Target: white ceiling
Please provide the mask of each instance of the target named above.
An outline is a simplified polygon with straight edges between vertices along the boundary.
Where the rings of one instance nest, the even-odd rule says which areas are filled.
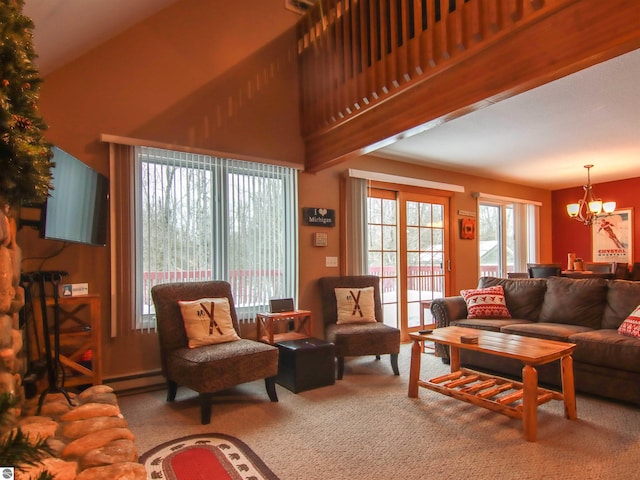
[[[595,164],[591,172],[593,184],[640,176],[640,90],[637,84],[640,77],[640,49],[608,61],[432,128],[374,152],[375,155],[430,165],[542,188],[556,189],[580,185],[586,182],[585,164]],[[26,0],[24,13],[35,22],[34,41],[40,72],[45,75],[67,63],[138,22],[179,0]]]
[[[389,158],[404,159],[486,177],[496,178],[521,184],[551,189],[558,189],[586,183],[585,164],[594,164],[591,174],[593,184],[640,176],[640,90],[637,83],[640,78],[640,49],[631,52],[494,104],[405,139],[379,150],[375,154]]]

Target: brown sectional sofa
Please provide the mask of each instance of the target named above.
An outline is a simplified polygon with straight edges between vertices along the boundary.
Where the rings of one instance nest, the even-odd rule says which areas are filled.
[[[454,325],[575,343],[574,360],[575,385],[578,392],[593,394],[640,405],[640,339],[618,334],[617,329],[624,320],[640,303],[640,283],[625,280],[579,279],[552,277],[541,279],[507,279],[491,277],[480,277],[478,288],[500,285],[504,287],[506,303],[512,319],[468,319],[465,300],[460,296],[442,298],[432,301],[431,309],[437,328]],[[521,375],[522,364],[516,360],[502,358],[478,352],[463,350],[461,354],[461,365],[517,378]],[[538,367],[539,383],[554,386],[560,386],[560,369],[557,362]],[[448,347],[436,344],[436,352],[447,364],[449,360]]]

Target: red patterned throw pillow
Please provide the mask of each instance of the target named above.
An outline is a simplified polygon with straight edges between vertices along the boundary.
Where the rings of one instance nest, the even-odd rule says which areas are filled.
[[[618,333],[623,335],[636,337],[640,339],[640,304],[623,322],[618,329]]]
[[[467,318],[485,319],[506,318],[511,318],[511,315],[506,305],[503,287],[499,285],[480,289],[461,290],[461,294],[465,300],[467,307]]]

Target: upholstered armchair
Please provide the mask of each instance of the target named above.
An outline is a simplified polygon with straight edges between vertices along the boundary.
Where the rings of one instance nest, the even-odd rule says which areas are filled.
[[[239,332],[236,314],[230,284],[223,281],[207,281],[203,282],[175,283],[157,285],[152,288],[151,293],[155,305],[162,371],[168,386],[167,401],[175,401],[178,385],[187,387],[199,393],[202,425],[210,423],[212,394],[242,383],[265,379],[266,390],[271,401],[278,401],[275,386],[275,378],[278,368],[278,349],[270,345],[247,339],[240,339],[190,348],[186,329],[179,301],[191,301],[206,298],[228,298],[229,311],[235,332]],[[213,310],[211,316],[213,322]]]
[[[380,292],[379,277],[368,275],[361,276],[325,277],[319,280],[322,302],[325,339],[335,344],[335,353],[337,360],[337,380],[343,379],[345,357],[356,356],[375,355],[378,360],[382,354],[390,354],[391,366],[395,375],[399,375],[398,364],[398,356],[400,348],[400,330],[384,324]],[[338,324],[338,304],[335,288],[347,288],[360,289],[373,286],[373,296],[375,312],[375,321]]]

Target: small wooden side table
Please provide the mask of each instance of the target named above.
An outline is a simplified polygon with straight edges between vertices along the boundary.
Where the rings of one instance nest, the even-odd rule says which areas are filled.
[[[312,316],[311,311],[305,310],[294,310],[294,311],[275,313],[261,313],[257,314],[257,340],[265,342],[273,345],[278,342],[287,340],[291,340],[312,337]],[[281,333],[274,333],[275,328],[275,324],[281,322],[293,322],[293,328],[287,332]]]
[[[61,352],[58,352],[60,362],[70,373],[64,381],[64,386],[70,387],[87,384],[102,385],[102,357],[101,350],[102,346],[101,331],[101,307],[100,296],[95,294],[84,295],[58,297],[58,304],[60,321],[59,330],[59,341]],[[47,298],[46,302],[47,306],[55,308],[55,299]],[[83,359],[86,355],[90,360],[90,367],[83,363]]]

